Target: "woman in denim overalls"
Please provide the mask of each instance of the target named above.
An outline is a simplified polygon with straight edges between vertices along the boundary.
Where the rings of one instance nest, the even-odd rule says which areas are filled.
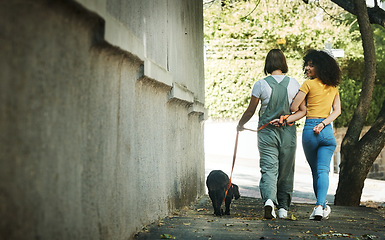
[[[296,145],[296,127],[292,124],[285,124],[285,126],[277,127],[273,125],[269,125],[258,131],[258,147],[260,155],[260,159],[261,177],[259,186],[262,198],[265,202],[264,213],[265,218],[269,219],[277,217],[273,207],[278,206],[278,217],[286,219],[292,197],[294,174],[294,168]],[[283,115],[290,115],[290,104],[297,93],[300,85],[295,79],[284,75],[288,70],[285,57],[281,50],[277,49],[273,49],[268,54],[265,61],[264,71],[266,75],[270,75],[254,84],[251,99],[248,107],[238,123],[238,131],[244,130],[244,124],[248,122],[254,114],[259,102],[261,102],[261,108],[259,114],[259,127],[269,123],[272,120],[278,118]],[[304,116],[305,112],[298,112],[295,116],[291,114],[291,118],[300,118]]]
[[[334,58],[324,51],[311,50],[304,56],[304,69],[306,74],[309,79],[304,82],[300,89],[291,106],[291,111],[296,111],[301,103],[306,99],[306,105],[307,109],[305,126],[303,132],[302,142],[304,151],[312,172],[314,193],[317,199],[316,205],[311,214],[309,219],[316,220],[320,220],[329,217],[331,210],[326,201],[326,197],[329,185],[329,169],[332,156],[336,147],[336,141],[333,132],[332,126],[330,124],[341,114],[340,99],[337,87],[340,81],[341,73],[339,66]]]

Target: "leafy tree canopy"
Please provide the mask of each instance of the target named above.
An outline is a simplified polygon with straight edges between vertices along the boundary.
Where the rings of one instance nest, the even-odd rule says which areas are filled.
[[[228,2],[223,8],[220,1],[212,1],[204,5],[204,27],[206,51],[206,103],[211,118],[219,118],[238,119],[247,106],[253,84],[258,80],[264,77],[263,72],[264,59],[268,51],[273,48],[279,48],[283,50],[287,58],[289,69],[288,75],[296,78],[301,84],[304,80],[302,65],[302,57],[305,51],[310,48],[323,49],[327,43],[331,43],[335,49],[344,49],[345,57],[338,59],[343,71],[343,80],[340,88],[342,107],[342,114],[336,121],[337,126],[346,126],[351,119],[361,87],[361,79],[363,56],[361,40],[356,17],[350,14],[330,1],[324,0],[318,1],[314,4],[305,4],[299,0],[285,0],[263,1],[257,0],[255,1],[238,1]],[[376,86],[370,112],[367,119],[367,124],[371,123],[377,115],[384,97],[385,73],[385,28],[373,25],[378,63]]]

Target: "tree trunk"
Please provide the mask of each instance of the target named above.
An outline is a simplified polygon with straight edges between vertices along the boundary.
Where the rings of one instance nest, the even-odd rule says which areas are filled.
[[[376,61],[373,34],[369,19],[365,0],[354,0],[354,6],[361,34],[364,53],[365,68],[364,69],[364,76],[361,93],[358,104],[341,145],[341,160],[339,181],[335,197],[335,205],[356,206],[360,205],[360,200],[365,179],[373,163],[383,147],[382,141],[378,142],[372,137],[384,135],[383,128],[385,123],[381,122],[383,111],[381,111],[374,125],[364,137],[360,140],[360,136],[369,108],[373,90],[376,71]],[[377,130],[373,129],[377,122]]]
[[[385,11],[382,9],[377,5],[374,7],[370,8],[366,8],[366,5],[363,9],[367,9],[370,23],[377,24],[385,28]],[[355,15],[359,14],[357,12],[354,4],[354,0],[330,0],[345,10],[349,12],[354,15]],[[305,4],[306,3],[308,2],[304,0]]]
[[[364,182],[371,167],[376,158],[385,146],[385,102],[384,100],[382,108],[376,120],[370,129],[361,139],[357,144],[350,146],[345,145],[345,147],[341,149],[341,154],[344,158],[344,160],[341,164],[341,168],[336,196],[335,197],[335,205],[355,206],[359,206],[363,187],[364,187]]]

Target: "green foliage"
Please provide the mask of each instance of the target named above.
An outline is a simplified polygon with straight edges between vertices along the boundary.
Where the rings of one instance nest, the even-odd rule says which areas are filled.
[[[359,98],[361,90],[362,81],[357,79],[357,81],[347,77],[344,77],[340,86],[341,108],[342,112],[340,117],[336,119],[335,124],[338,127],[348,126],[348,125],[351,120]],[[384,100],[385,92],[385,87],[381,84],[374,88],[373,92],[373,96],[372,100],[370,104],[369,112],[366,119],[365,125],[371,125],[375,120],[380,110]]]
[[[273,48],[279,48],[283,50],[287,59],[289,70],[288,75],[297,79],[301,84],[304,80],[302,65],[302,57],[305,51],[311,48],[323,49],[326,42],[333,42],[333,48],[345,49],[345,57],[338,60],[343,71],[343,80],[340,86],[342,113],[335,123],[339,126],[346,126],[351,118],[359,96],[362,76],[363,60],[361,37],[355,17],[329,1],[325,0],[317,1],[321,8],[313,4],[305,4],[299,0],[285,0],[263,1],[258,0],[254,1],[234,1],[222,8],[219,1],[204,6],[204,26],[205,44],[207,48],[206,57],[206,104],[211,118],[219,118],[238,119],[247,107],[251,94],[251,90],[255,82],[263,77],[264,60],[268,51]],[[374,32],[378,62],[377,85],[373,94],[374,97],[368,118],[368,123],[373,122],[379,110],[384,99],[385,57],[385,34],[383,28],[374,26]]]
[[[340,87],[339,86],[340,92],[339,90],[341,101],[341,116],[336,119],[335,124],[337,127],[348,126],[349,123],[353,116],[354,111],[356,107],[356,104],[358,100],[361,88],[361,83],[346,77],[343,77]]]
[[[341,65],[343,76],[342,82],[339,88],[340,89],[341,103],[341,108],[342,112],[340,117],[336,119],[335,124],[339,127],[347,126],[351,120],[359,98],[361,90],[364,67],[364,58],[362,52],[361,53],[348,56],[341,61]],[[385,99],[385,30],[381,27],[373,25],[373,29],[376,51],[377,64],[375,84],[373,92],[372,100],[370,104],[369,112],[366,119],[365,125],[371,125],[375,121]],[[358,26],[357,22],[353,22],[351,29],[352,32],[359,34]],[[361,45],[355,47],[362,49]]]
[[[244,110],[244,106],[247,106],[250,96],[250,91],[255,81],[255,76],[259,76],[252,67],[255,63],[250,61],[230,60],[221,60],[220,63],[218,61],[214,62],[209,62],[205,65],[207,69],[206,74],[206,104],[208,107],[210,113],[210,117],[215,118],[230,118],[241,115]],[[220,65],[211,65],[214,63]]]

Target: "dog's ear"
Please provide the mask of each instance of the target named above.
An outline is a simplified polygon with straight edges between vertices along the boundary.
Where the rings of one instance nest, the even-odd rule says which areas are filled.
[[[232,190],[233,196],[234,196],[236,200],[240,198],[240,195],[238,186],[236,184],[232,184]]]

